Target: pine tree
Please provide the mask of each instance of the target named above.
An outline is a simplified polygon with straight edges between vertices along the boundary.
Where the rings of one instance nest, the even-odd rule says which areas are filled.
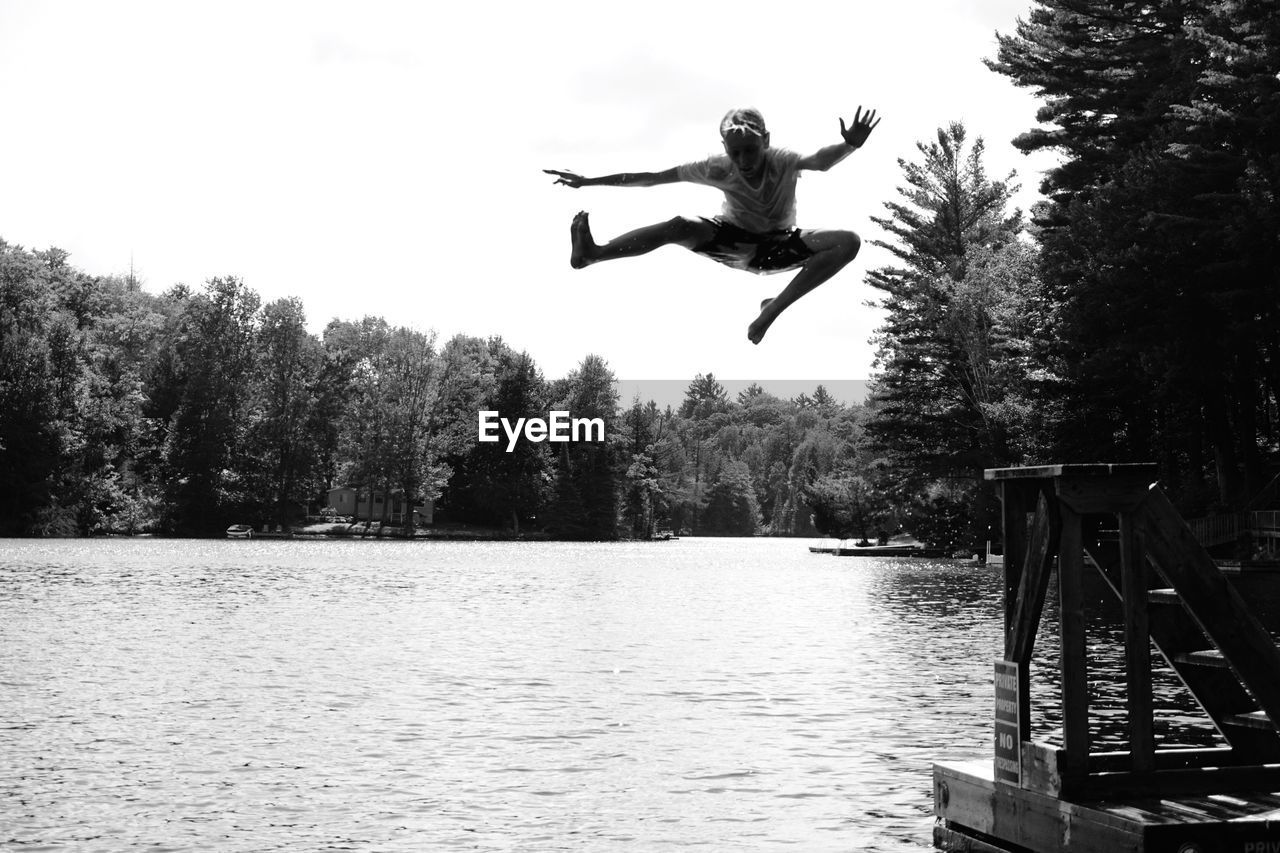
[[[1043,0],[1014,35],[1002,37],[993,68],[1036,90],[1046,101],[1036,118],[1051,127],[1032,130],[1014,141],[1025,150],[1053,147],[1066,156],[1044,181],[1051,200],[1036,214],[1042,242],[1041,274],[1055,307],[1049,360],[1064,379],[1057,444],[1059,457],[1151,460],[1162,464],[1162,481],[1194,512],[1212,481],[1220,502],[1235,506],[1261,482],[1276,431],[1267,425],[1276,407],[1276,261],[1277,119],[1280,84],[1275,78],[1280,12],[1274,4],[1246,0],[1223,2],[1112,3],[1101,0]]]
[[[585,440],[560,443],[556,452],[562,458],[557,462],[556,480],[568,477],[572,482],[571,488],[562,483],[557,485],[556,496],[572,495],[574,500],[580,500],[585,514],[585,535],[595,539],[614,539],[618,536],[619,502],[619,484],[624,471],[619,470],[623,450],[618,425],[615,378],[604,359],[596,355],[588,355],[567,378],[556,383],[552,393],[555,400],[554,409],[567,412],[574,419],[601,419],[605,425],[605,438],[603,442]],[[575,512],[572,505],[557,500],[551,510],[553,515]]]
[[[878,405],[868,428],[889,448],[907,476],[922,481],[944,476],[975,477],[988,462],[1004,462],[1008,455],[1001,432],[991,428],[986,406],[994,401],[986,378],[994,354],[989,351],[992,299],[976,300],[969,272],[979,258],[984,265],[991,254],[1013,246],[1021,227],[1020,214],[1006,211],[1013,189],[1011,182],[988,179],[983,162],[984,147],[980,139],[965,153],[966,130],[958,123],[938,131],[937,143],[918,146],[924,160],[919,163],[900,162],[907,184],[899,190],[904,201],[885,203],[892,216],[874,220],[898,239],[897,243],[878,242],[897,257],[903,266],[872,270],[868,282],[886,295],[880,303],[887,313],[886,323],[878,330],[878,376],[873,393]]]
[[[936,143],[918,145],[921,162],[900,161],[906,183],[899,191],[903,201],[885,203],[891,216],[874,220],[898,239],[896,243],[881,242],[903,265],[870,271],[868,283],[884,293],[885,324],[878,331],[877,375],[867,430],[889,458],[899,478],[897,501],[903,504],[940,479],[966,482],[975,530],[983,526],[992,496],[982,482],[982,469],[1010,464],[1015,459],[1008,402],[1022,376],[999,373],[999,364],[1016,344],[1014,327],[998,322],[1015,314],[1002,308],[1011,300],[1027,301],[1038,286],[1018,238],[1022,225],[1019,211],[1008,212],[1013,175],[999,182],[987,176],[981,138],[966,150],[967,132],[959,122],[939,130]]]

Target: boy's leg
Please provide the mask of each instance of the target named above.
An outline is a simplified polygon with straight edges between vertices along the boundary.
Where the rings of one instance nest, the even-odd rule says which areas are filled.
[[[762,303],[760,314],[749,326],[748,337],[752,343],[758,344],[770,326],[784,310],[797,300],[832,277],[855,258],[861,246],[861,241],[857,234],[849,231],[814,231],[803,234],[804,242],[815,252],[784,289],[775,297]]]
[[[579,269],[593,263],[644,254],[665,245],[679,245],[691,249],[712,239],[715,233],[714,226],[705,221],[678,216],[668,221],[636,229],[619,236],[603,245],[596,245],[591,233],[587,214],[584,210],[576,215],[571,226],[571,267]]]

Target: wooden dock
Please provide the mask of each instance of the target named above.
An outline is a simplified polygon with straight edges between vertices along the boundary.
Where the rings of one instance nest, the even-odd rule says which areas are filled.
[[[837,547],[810,546],[809,552],[844,557],[902,557],[925,558],[938,558],[947,556],[943,549],[933,549],[915,545],[888,545],[884,546],[871,545],[867,546]]]
[[[1005,656],[994,664],[993,761],[934,766],[935,846],[950,851],[1201,853],[1280,853],[1280,650],[1159,489],[1150,485],[1156,473],[1152,465],[1063,465],[986,471],[1001,487],[1004,516]],[[1082,580],[1087,561],[1122,601],[1129,750],[1109,753],[1091,751],[1086,623]],[[1223,736],[1227,747],[1161,749],[1154,738],[1150,648],[1155,645]],[[1049,581],[1056,565],[1060,609],[1061,746],[1030,739],[1030,666]]]
[[[943,850],[993,853],[1014,850],[1167,853],[1260,853],[1280,850],[1280,794],[1249,792],[1185,795],[1152,793],[1100,799],[1066,799],[995,783],[990,761],[965,765],[937,766],[934,773],[935,801],[944,813],[957,816],[935,827],[934,845]]]

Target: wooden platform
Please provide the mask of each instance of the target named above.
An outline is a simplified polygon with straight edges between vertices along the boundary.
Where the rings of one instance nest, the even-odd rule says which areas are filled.
[[[934,844],[951,851],[1039,853],[1280,853],[1280,652],[1252,605],[1228,580],[1156,484],[1154,465],[1062,465],[985,471],[1001,488],[1005,564],[1004,655],[994,666],[993,760],[963,765],[934,766],[935,812],[940,820]],[[1126,752],[1098,752],[1091,741],[1090,637],[1083,583],[1085,571],[1095,572],[1120,601],[1124,622]],[[1153,721],[1152,646],[1170,666],[1226,743],[1225,747],[1190,749],[1157,743]],[[1057,580],[1060,744],[1031,740],[1030,669],[1051,575]]]
[[[935,558],[946,557],[944,549],[932,549],[914,545],[889,545],[883,546],[871,545],[858,547],[832,547],[810,546],[810,552],[845,557],[894,557]]]
[[[994,851],[1124,851],[1134,853],[1277,853],[1280,849],[1280,792],[1245,792],[1168,796],[1157,793],[1100,800],[1071,800],[995,783],[990,760],[962,764],[935,764],[933,771],[935,814],[946,822],[935,829],[934,845],[942,850],[987,853]]]
[[[864,546],[866,547],[836,548],[835,556],[846,557],[889,557],[938,558],[946,556],[945,551],[941,549],[931,549],[919,546]]]

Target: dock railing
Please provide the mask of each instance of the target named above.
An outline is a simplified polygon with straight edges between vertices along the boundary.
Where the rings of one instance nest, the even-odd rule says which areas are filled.
[[[1250,522],[1250,530],[1259,534],[1272,537],[1280,536],[1280,511],[1255,511],[1249,514]]]
[[[1248,527],[1248,517],[1242,513],[1227,513],[1186,520],[1186,523],[1199,543],[1206,548],[1237,541],[1242,530]]]
[[[1250,533],[1255,543],[1256,555],[1271,560],[1280,559],[1280,511],[1254,511],[1249,514],[1249,521]]]

